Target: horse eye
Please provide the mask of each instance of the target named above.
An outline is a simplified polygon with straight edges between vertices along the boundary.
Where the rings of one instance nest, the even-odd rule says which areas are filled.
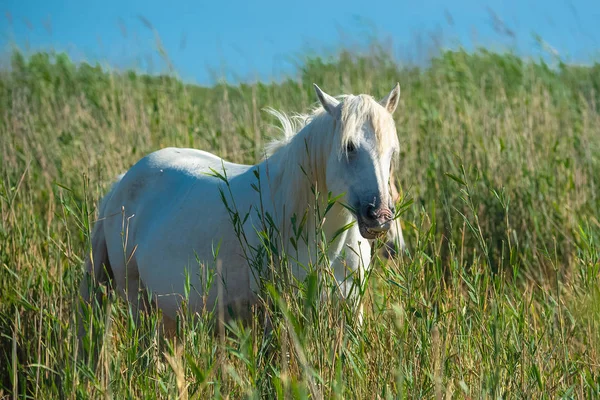
[[[347,153],[353,153],[356,149],[354,143],[350,142],[347,143],[346,149]]]

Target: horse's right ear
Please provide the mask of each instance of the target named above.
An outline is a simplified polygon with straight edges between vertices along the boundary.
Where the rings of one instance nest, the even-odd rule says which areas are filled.
[[[319,101],[323,107],[329,114],[335,118],[337,115],[336,109],[339,103],[339,101],[334,98],[323,91],[318,87],[318,85],[313,83]]]

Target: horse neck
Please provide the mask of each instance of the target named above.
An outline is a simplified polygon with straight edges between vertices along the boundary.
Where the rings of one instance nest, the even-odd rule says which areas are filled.
[[[334,123],[331,117],[325,115],[313,120],[292,138],[289,143],[263,162],[264,169],[269,185],[273,203],[275,207],[276,217],[280,222],[286,244],[291,233],[292,218],[295,214],[299,224],[305,212],[308,212],[306,228],[310,238],[314,237],[315,225],[320,222],[315,220],[315,213],[318,209],[322,215],[325,211],[327,206],[328,189],[326,182],[326,171],[327,161],[331,151]],[[322,227],[327,237],[331,238],[336,230],[351,221],[351,215],[337,203],[329,212]],[[318,193],[316,197],[314,191]]]

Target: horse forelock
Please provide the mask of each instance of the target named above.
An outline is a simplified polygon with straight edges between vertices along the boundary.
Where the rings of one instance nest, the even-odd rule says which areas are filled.
[[[341,123],[341,140],[339,154],[346,155],[347,144],[352,141],[356,140],[361,131],[360,127],[367,122],[370,122],[377,140],[379,154],[383,154],[386,149],[393,148],[398,149],[398,141],[395,126],[392,116],[372,97],[368,95],[361,94],[356,96],[348,96],[342,104]]]

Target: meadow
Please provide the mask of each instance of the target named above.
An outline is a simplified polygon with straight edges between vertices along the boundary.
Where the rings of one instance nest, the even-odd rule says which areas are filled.
[[[524,60],[510,53],[443,51],[424,68],[402,66],[375,44],[368,53],[341,51],[333,58],[305,57],[296,77],[281,82],[232,85],[222,82],[208,88],[186,84],[174,77],[110,71],[98,66],[72,63],[65,55],[40,53],[26,57],[14,52],[10,69],[0,72],[0,398],[345,398],[368,399],[409,398],[600,398],[600,65],[578,66]],[[95,329],[84,344],[98,349],[98,364],[83,356],[77,338],[76,307],[98,201],[113,179],[147,153],[166,146],[204,148],[234,162],[255,163],[262,158],[264,145],[279,135],[274,118],[262,110],[267,106],[288,112],[306,112],[315,102],[313,82],[331,94],[362,93],[384,96],[397,81],[403,90],[395,117],[401,149],[395,171],[401,193],[399,206],[407,250],[390,261],[375,255],[365,299],[365,320],[360,328],[348,307],[334,297],[315,296],[333,285],[318,268],[314,279],[291,290],[278,281],[264,286],[264,309],[257,309],[250,325],[216,326],[213,309],[193,318],[182,312],[176,342],[163,340],[158,330],[158,313],[149,313],[136,325],[126,304],[109,291],[93,316]],[[272,333],[264,330],[265,308],[271,317]]]

